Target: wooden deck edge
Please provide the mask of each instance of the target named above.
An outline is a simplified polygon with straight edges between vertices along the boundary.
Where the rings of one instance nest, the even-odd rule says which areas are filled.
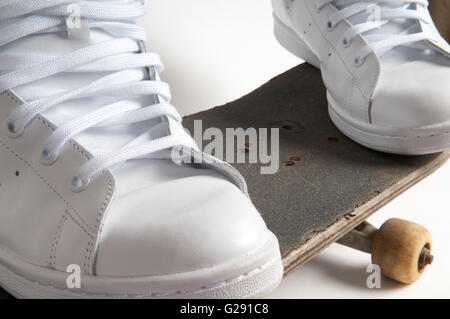
[[[321,252],[342,237],[348,232],[357,226],[381,208],[410,188],[424,179],[429,176],[438,169],[445,164],[450,157],[450,152],[448,151],[441,154],[428,164],[410,174],[390,188],[381,193],[366,203],[357,208],[352,212],[352,216],[346,215],[325,229],[312,236],[311,238],[298,248],[291,251],[283,257],[284,275],[287,276]]]

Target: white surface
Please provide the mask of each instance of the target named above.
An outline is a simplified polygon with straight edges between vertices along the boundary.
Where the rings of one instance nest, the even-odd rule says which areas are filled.
[[[161,54],[167,69],[162,78],[171,84],[175,105],[183,115],[193,113],[234,100],[248,93],[275,76],[296,65],[299,61],[283,50],[273,39],[270,0],[198,0],[194,1],[176,0],[147,0],[148,16],[140,22],[148,28],[151,49]],[[404,194],[374,215],[369,221],[379,226],[390,217],[405,218],[419,223],[427,227],[433,234],[435,262],[425,273],[420,281],[409,287],[383,278],[381,289],[373,290],[366,288],[366,268],[370,262],[370,256],[338,245],[332,246],[285,280],[282,284],[270,297],[277,298],[407,298],[450,297],[450,252],[448,230],[450,223],[450,163],[436,173]]]
[[[179,0],[146,0],[147,16],[141,20],[141,25],[145,25],[148,32],[150,50],[160,53],[166,70],[161,77],[171,85],[174,104],[182,115],[188,115],[213,106],[218,106],[247,94],[276,75],[298,64],[299,60],[283,50],[275,41],[272,34],[272,15],[270,1],[264,0],[197,0],[193,1]]]

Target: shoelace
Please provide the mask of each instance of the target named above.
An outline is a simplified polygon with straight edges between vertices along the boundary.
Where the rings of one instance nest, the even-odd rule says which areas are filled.
[[[375,30],[386,24],[398,19],[412,20],[421,21],[427,24],[433,23],[429,16],[422,13],[411,7],[413,5],[428,7],[428,0],[315,0],[315,6],[318,13],[326,4],[332,4],[339,5],[339,10],[330,16],[327,24],[328,30],[334,30],[338,24],[346,19],[353,17],[360,14],[366,14],[371,5],[376,6],[379,14],[380,21],[375,21],[371,19],[362,23],[354,24],[352,28],[348,29],[343,36],[342,42],[345,47],[349,46],[354,38],[361,33],[370,44],[359,51],[355,60],[355,64],[359,65],[363,64],[367,56],[374,52],[380,56],[384,53],[398,46],[410,45],[417,42],[426,40],[433,41],[439,41],[439,35],[429,32],[417,32],[411,33],[409,28],[405,30],[400,34],[373,33],[366,35],[371,31]]]
[[[89,128],[138,123],[167,115],[177,127],[170,135],[149,141],[138,137],[121,148],[109,150],[97,153],[82,166],[71,182],[73,190],[78,191],[84,189],[95,175],[102,171],[132,159],[148,157],[152,154],[178,146],[196,149],[195,142],[182,130],[180,114],[169,103],[171,98],[169,86],[159,80],[157,73],[154,80],[148,80],[148,70],[163,71],[163,66],[158,55],[154,53],[141,52],[139,41],[146,41],[146,31],[135,24],[135,20],[145,12],[141,2],[111,1],[35,0],[5,0],[0,3],[0,47],[32,34],[67,31],[66,19],[70,12],[68,6],[75,3],[81,10],[82,18],[87,20],[90,28],[98,28],[115,37],[111,40],[91,45],[60,56],[33,55],[16,53],[10,54],[0,54],[0,92],[28,84],[26,88],[27,96],[32,97],[11,113],[5,125],[11,137],[19,137],[34,118],[53,107],[70,100],[98,96],[118,97],[119,101],[99,108],[60,124],[44,143],[41,162],[50,165],[55,162],[63,146],[73,137]],[[33,87],[30,83],[64,72],[109,72],[109,74],[94,82],[74,90],[53,90],[43,87]],[[137,106],[120,100],[129,97],[147,96],[155,96],[155,104],[144,107]]]

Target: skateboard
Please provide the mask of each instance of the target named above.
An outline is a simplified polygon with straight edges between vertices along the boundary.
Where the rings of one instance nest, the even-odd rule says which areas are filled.
[[[329,118],[325,91],[319,71],[308,64],[303,64],[277,77],[248,95],[234,102],[186,117],[183,125],[193,133],[195,120],[202,120],[203,129],[214,127],[224,131],[228,128],[274,128],[279,130],[280,144],[279,154],[280,166],[276,173],[262,175],[260,169],[264,164],[253,163],[234,164],[235,168],[244,176],[247,182],[250,196],[271,230],[278,236],[286,276],[333,243],[337,242],[373,254],[374,263],[381,264],[383,273],[396,280],[409,283],[416,281],[427,265],[432,262],[430,234],[423,227],[410,222],[394,219],[386,222],[379,230],[365,221],[371,215],[384,205],[443,165],[449,157],[449,153],[410,157],[392,155],[373,151],[361,146],[347,138],[337,130]],[[254,146],[247,142],[239,149],[233,150],[248,156]],[[0,289],[0,298],[10,298],[8,294]]]
[[[450,14],[450,0],[430,0],[429,5],[430,12],[437,27],[443,37],[448,41],[450,41],[450,22],[448,18]]]
[[[202,120],[203,129],[216,128],[223,132],[228,128],[257,128],[278,129],[280,166],[276,174],[261,174],[261,168],[266,164],[246,162],[232,165],[246,178],[251,199],[271,230],[279,239],[285,274],[289,274],[335,242],[372,254],[372,263],[380,266],[382,273],[388,277],[404,283],[411,283],[417,280],[425,269],[434,260],[431,251],[431,236],[425,228],[412,222],[396,219],[388,220],[379,230],[365,220],[383,206],[442,166],[449,157],[449,153],[415,156],[400,156],[373,151],[357,144],[342,134],[333,124],[329,117],[325,90],[319,70],[305,63],[277,77],[253,92],[234,102],[186,117],[183,125],[193,133],[195,120]],[[247,138],[243,146],[235,145],[234,152],[244,154],[248,157],[252,149],[261,145],[261,141],[251,144]],[[270,137],[266,146],[270,151]]]

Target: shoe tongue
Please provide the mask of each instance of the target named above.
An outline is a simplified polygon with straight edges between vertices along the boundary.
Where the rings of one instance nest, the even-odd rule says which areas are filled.
[[[114,39],[112,36],[100,30],[90,29],[88,38],[70,38],[66,32],[41,34],[32,35],[14,42],[0,49],[5,53],[10,52],[20,52],[24,54],[31,54],[59,56],[90,45]],[[149,140],[168,135],[168,128],[159,118],[151,121],[136,124],[102,128],[91,128],[73,138],[89,151],[95,154],[96,150],[112,149],[120,147],[142,134],[148,134]],[[43,113],[52,123],[63,123],[77,116],[85,114],[99,108],[118,101],[118,98],[102,97],[92,97],[83,99],[69,101],[54,107]],[[78,88],[89,84],[96,80],[109,74],[105,72],[99,73],[68,73],[58,74],[15,89],[17,94],[27,100],[27,87],[31,85],[58,90],[69,90]],[[153,97],[121,99],[131,103],[137,108],[153,104]]]
[[[158,118],[153,120],[144,122],[134,125],[127,125],[104,128],[90,129],[74,137],[76,141],[89,151],[95,155],[96,150],[113,149],[118,148],[139,137],[140,142],[150,141],[168,135],[171,119]],[[114,169],[117,184],[122,193],[128,192],[157,183],[198,174],[198,170],[187,170],[175,164],[169,159],[140,160],[136,159],[127,162]],[[70,38],[66,32],[37,34],[21,39],[0,48],[2,53],[17,53],[59,56],[90,45],[114,39],[110,34],[98,29],[91,29],[88,38]],[[57,105],[43,114],[53,123],[63,123],[77,116],[87,113],[116,101],[106,97],[97,97],[93,98],[76,100]],[[109,74],[107,73],[68,73],[56,75],[30,84],[48,88],[71,90],[87,85],[100,78]],[[146,97],[139,99],[130,98],[125,101],[135,104],[137,108],[154,104],[154,97]],[[15,92],[26,99],[26,86],[14,88]]]
[[[126,125],[107,128],[98,128],[90,129],[74,137],[79,144],[95,155],[98,150],[112,149],[119,148],[138,137],[141,142],[152,140],[169,135],[169,126],[165,120],[159,118],[133,125]],[[59,56],[93,44],[114,39],[110,35],[100,30],[90,30],[90,38],[80,39],[69,38],[66,33],[36,34],[14,42],[0,49],[3,52],[20,52],[26,54],[39,54]],[[121,192],[128,192],[170,179],[180,178],[186,175],[185,171],[179,168],[169,159],[167,160],[131,160],[119,166],[114,172],[118,185],[122,188]],[[93,98],[70,101],[54,107],[42,114],[53,123],[63,123],[78,115],[85,114],[113,102],[110,98],[104,97]],[[86,85],[109,73],[94,74],[90,73],[67,73],[57,75],[32,83],[32,85],[64,90],[73,89]],[[134,103],[138,107],[148,106],[154,103],[154,98],[148,97],[141,99],[128,99],[129,103]],[[21,97],[26,96],[26,86],[13,89]],[[131,182],[129,176],[135,176]],[[155,176],[154,172],[161,172]],[[194,175],[190,170],[189,175]]]

